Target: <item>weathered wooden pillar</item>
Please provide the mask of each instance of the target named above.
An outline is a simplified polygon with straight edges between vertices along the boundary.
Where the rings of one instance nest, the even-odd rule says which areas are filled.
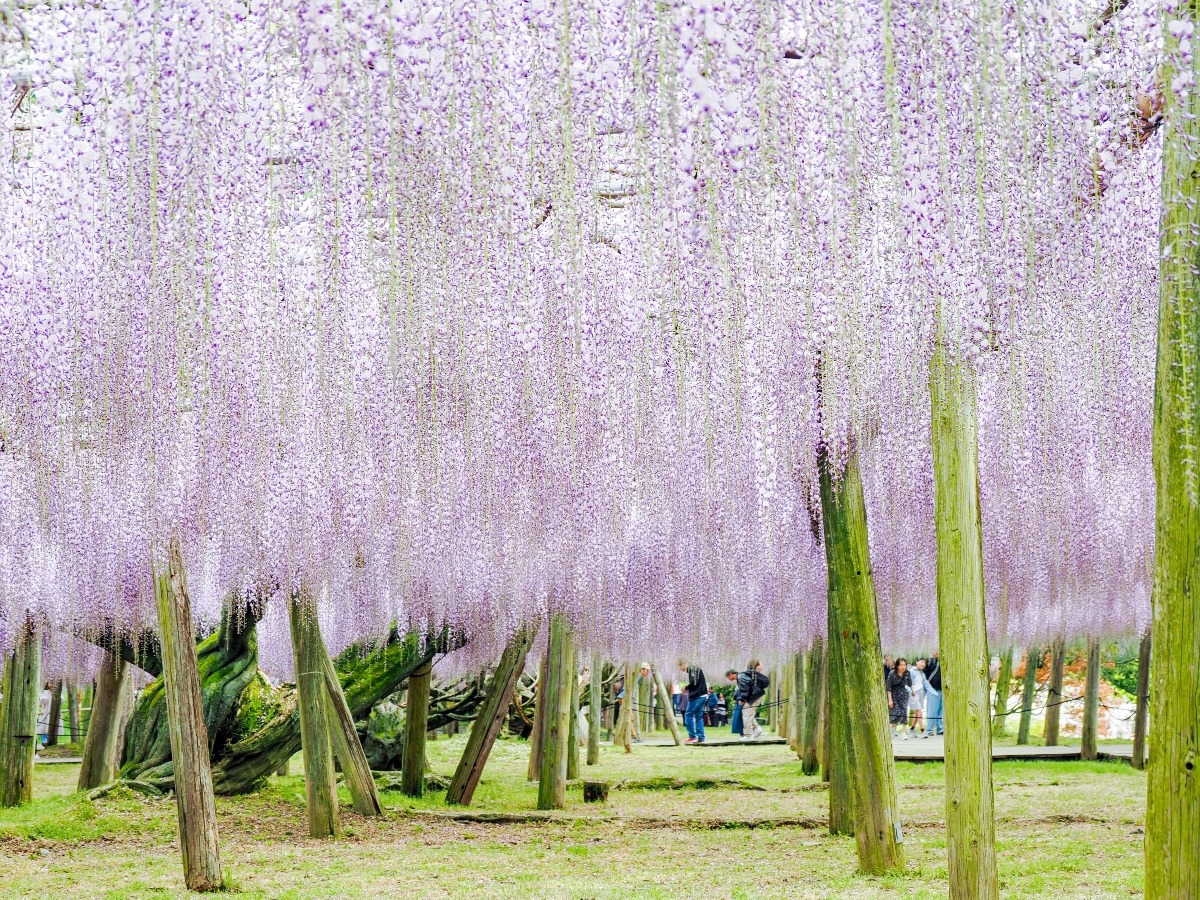
[[[165,570],[157,573],[155,581],[164,687],[171,745],[180,842],[186,886],[193,891],[215,891],[223,888],[215,805],[207,733],[204,718],[194,628],[180,543],[176,536],[169,544]],[[119,693],[113,700],[119,704]]]
[[[1150,676],[1151,641],[1152,630],[1148,627],[1141,638],[1139,652],[1133,745],[1132,764],[1135,769],[1144,769],[1146,764],[1146,743],[1149,682]]]
[[[878,874],[904,868],[901,825],[895,783],[895,761],[887,720],[886,700],[880,681],[881,644],[876,593],[868,541],[868,525],[863,487],[855,449],[852,441],[840,479],[834,479],[825,452],[819,454],[824,542],[828,572],[828,630],[830,637],[831,708],[833,712],[831,738],[839,764],[832,767],[831,798],[843,777],[848,779],[860,870],[867,874]],[[831,799],[831,832],[835,825]]]
[[[31,620],[18,628],[13,649],[5,658],[2,683],[3,699],[0,705],[0,807],[14,807],[32,801],[38,705],[42,688],[41,677],[42,632],[36,623]]]
[[[600,733],[602,713],[602,683],[601,658],[599,652],[593,652],[589,684],[589,714],[588,719],[589,725],[586,764],[590,766],[598,764],[600,755]]]
[[[842,637],[835,627],[835,620],[830,599],[829,624],[829,636],[827,654],[827,684],[828,748],[826,765],[829,784],[829,810],[828,823],[830,835],[851,835],[855,833],[855,798],[851,786],[851,772],[855,765],[854,748],[851,742],[849,715],[844,688],[845,670],[842,654]]]
[[[97,686],[77,784],[79,790],[87,790],[103,785],[114,778],[119,767],[120,746],[118,742],[120,713],[128,679],[128,664],[122,659],[106,651],[97,678]]]
[[[534,714],[529,742],[530,754],[527,770],[527,781],[537,781],[540,777],[544,743],[546,688],[548,676],[549,654],[549,637],[547,633],[547,645],[540,664],[538,680],[536,686]]]
[[[1053,644],[1046,713],[1044,724],[1044,742],[1046,746],[1057,746],[1059,741],[1065,659],[1065,641],[1059,637]]]
[[[571,649],[572,663],[569,673],[570,679],[570,690],[569,713],[567,745],[567,780],[572,780],[578,778],[579,754],[577,721],[580,705],[579,701],[580,697],[578,667],[575,663],[575,653],[573,645]]]
[[[571,684],[574,667],[571,629],[564,613],[556,612],[551,617],[548,654],[549,660],[545,702],[546,728],[544,733],[542,765],[539,781],[537,808],[541,810],[560,809],[565,805]]]
[[[297,594],[289,599],[289,620],[297,688],[301,730],[301,747],[304,761],[307,811],[310,837],[321,838],[339,835],[338,804],[334,764],[324,661],[325,654],[317,623],[315,610]]]
[[[1010,644],[1001,655],[996,687],[992,725],[993,736],[1001,736],[1005,733],[1013,664],[1014,649]]]
[[[472,726],[463,752],[447,793],[446,800],[448,804],[469,805],[509,709],[515,686],[524,668],[526,657],[536,635],[537,627],[532,625],[520,628],[507,644],[494,673],[477,716]]]
[[[59,738],[61,723],[61,704],[63,689],[63,681],[59,679],[51,683],[51,690],[52,694],[47,731],[46,746],[56,746]]]
[[[410,675],[404,736],[404,749],[402,763],[402,792],[411,797],[423,796],[426,759],[426,748],[432,665],[425,662]]]
[[[949,896],[953,899],[996,900],[999,894],[995,844],[991,733],[988,712],[989,687],[978,466],[976,378],[970,362],[954,358],[946,345],[942,313],[939,306],[934,349],[930,362],[931,429],[933,454],[937,600],[944,694],[946,802]]]
[[[1081,736],[1081,760],[1095,760],[1097,756],[1099,705],[1100,667],[1100,644],[1098,638],[1089,635],[1087,642],[1087,661],[1084,708]]]
[[[825,648],[823,638],[816,636],[809,654],[806,691],[805,696],[805,724],[801,750],[801,768],[804,775],[816,775],[820,772],[819,747],[824,705],[824,688]]]
[[[1036,682],[1037,672],[1042,656],[1042,649],[1038,647],[1031,647],[1027,649],[1025,660],[1025,671],[1023,680],[1021,708],[1017,741],[1017,745],[1024,745],[1028,743],[1032,714],[1033,703],[1036,692]]]
[[[76,682],[72,680],[67,682],[66,687],[68,710],[68,730],[70,743],[79,743],[81,731],[79,691]]]
[[[649,735],[654,729],[653,704],[650,679],[640,673],[643,666],[639,666],[637,680],[637,700],[639,713],[640,731],[643,736]]]
[[[800,753],[803,749],[805,722],[806,694],[806,656],[802,650],[796,654],[793,661],[792,678],[793,678],[789,748],[794,752]]]
[[[664,709],[670,711],[666,718],[666,725],[670,732],[676,746],[681,746],[683,742],[678,723],[673,712],[670,694],[661,676],[656,669],[652,668],[652,676],[658,699],[659,705]]]
[[[632,664],[627,663],[625,667],[623,683],[625,685],[624,694],[615,726],[614,745],[619,744],[624,748],[625,753],[631,753],[634,719],[634,711],[632,707],[631,696],[633,692],[632,688],[635,670]]]

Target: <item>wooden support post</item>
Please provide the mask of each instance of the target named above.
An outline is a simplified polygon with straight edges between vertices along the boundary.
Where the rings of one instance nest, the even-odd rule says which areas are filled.
[[[70,742],[74,744],[80,741],[81,732],[79,692],[76,682],[72,681],[67,682],[66,687],[68,710],[68,730]]]
[[[835,835],[851,835],[855,833],[855,799],[851,787],[851,772],[855,766],[854,749],[851,741],[849,716],[844,687],[844,663],[841,657],[842,638],[833,627],[834,621],[831,611],[827,660],[827,680],[828,750],[826,760],[829,785],[829,833]]]
[[[939,304],[934,349],[930,362],[931,428],[933,457],[937,603],[944,692],[946,804],[949,894],[951,899],[996,900],[999,894],[996,862],[991,732],[988,711],[989,688],[978,462],[976,378],[970,362],[954,358],[947,348],[942,313]]]
[[[602,713],[602,683],[601,658],[599,652],[593,652],[589,684],[589,725],[586,764],[590,766],[598,764],[600,755],[600,733]]]
[[[819,454],[824,538],[828,572],[828,629],[830,641],[831,704],[834,716],[831,737],[837,759],[831,780],[831,797],[842,789],[841,778],[847,779],[860,869],[865,874],[879,874],[904,868],[903,838],[895,784],[895,763],[880,675],[881,645],[877,600],[869,547],[865,497],[855,449],[851,442],[841,477],[835,480],[824,451]],[[835,818],[831,800],[831,832]]]
[[[1081,738],[1081,760],[1096,760],[1097,754],[1099,707],[1100,666],[1100,644],[1098,638],[1089,635],[1087,642],[1087,660],[1084,708]]]
[[[652,714],[653,703],[650,683],[649,679],[640,673],[643,666],[639,666],[637,678],[637,701],[639,714],[640,730],[642,735],[649,735],[654,729],[654,718]]]
[[[806,697],[806,681],[807,663],[806,654],[802,651],[794,655],[792,674],[793,681],[792,692],[789,748],[794,752],[801,753],[803,749],[804,731],[806,723],[805,719]]]
[[[301,747],[304,761],[307,811],[310,836],[316,838],[339,836],[338,803],[327,696],[328,692],[323,660],[326,656],[316,620],[316,611],[299,595],[293,595],[289,601],[289,620],[296,677],[301,730]]]
[[[1146,764],[1146,749],[1147,721],[1152,629],[1148,627],[1141,638],[1139,652],[1133,747],[1132,764],[1135,769],[1144,769]]]
[[[207,732],[204,719],[194,628],[180,543],[176,536],[169,544],[165,570],[156,574],[155,582],[162,665],[173,766],[179,832],[186,887],[190,890],[203,892],[220,890],[223,886],[215,805]],[[119,694],[113,699],[119,704]]]
[[[51,683],[51,688],[52,693],[47,730],[46,746],[56,746],[59,738],[61,725],[61,704],[63,689],[63,681],[59,679]]]
[[[35,622],[28,621],[18,628],[14,647],[5,660],[2,685],[3,698],[0,704],[0,807],[15,807],[32,801],[38,705],[42,688],[41,683],[42,634]]]
[[[527,781],[537,781],[540,776],[544,742],[546,687],[548,676],[549,654],[549,638],[547,635],[547,645],[542,657],[536,689],[534,715],[529,742],[530,746],[530,755],[527,770]]]
[[[111,781],[119,768],[120,747],[118,741],[120,713],[128,679],[128,664],[121,658],[106,652],[98,674],[96,691],[77,784],[79,790],[89,790]]]
[[[1005,732],[1010,692],[1014,650],[1011,645],[1006,648],[1001,657],[996,686],[994,701],[992,727],[993,736],[1002,736]]]
[[[681,746],[683,742],[678,723],[673,712],[670,695],[660,674],[652,666],[652,677],[660,706],[669,712],[666,718],[666,725],[670,732],[676,746]]]
[[[580,694],[578,672],[578,666],[574,663],[575,657],[573,645],[571,649],[572,664],[568,673],[570,692],[567,746],[567,780],[573,780],[578,778],[579,761],[579,748],[577,723],[580,704],[579,705]]]
[[[632,664],[626,663],[623,680],[625,688],[615,728],[614,745],[619,744],[624,748],[625,753],[631,753],[631,748],[633,732],[634,712],[631,708],[632,704],[631,700],[635,670]]]
[[[546,726],[543,738],[543,754],[539,783],[537,808],[541,810],[560,809],[565,805],[569,720],[572,674],[574,670],[571,629],[564,613],[556,612],[551,617],[548,655],[549,659],[545,706]]]
[[[426,762],[426,748],[432,665],[425,662],[410,675],[404,736],[404,749],[402,763],[402,792],[411,797],[421,797],[424,792],[424,778]]]
[[[1035,697],[1037,672],[1043,655],[1041,647],[1031,647],[1027,649],[1025,660],[1025,671],[1023,680],[1021,708],[1017,741],[1017,745],[1027,745],[1031,723],[1033,702]]]
[[[819,636],[814,639],[808,660],[807,684],[804,701],[805,709],[805,724],[801,747],[801,764],[802,774],[810,776],[817,775],[820,770],[819,754],[820,732],[822,725],[824,702],[824,683],[825,651],[823,639]]]
[[[521,627],[508,642],[493,675],[478,714],[471,728],[463,753],[447,791],[446,800],[448,804],[469,805],[509,709],[516,683],[523,671],[527,654],[535,638],[537,629],[535,625]]]
[[[1050,676],[1044,728],[1044,742],[1046,746],[1057,746],[1059,741],[1065,659],[1065,644],[1063,638],[1057,638],[1053,644]]]

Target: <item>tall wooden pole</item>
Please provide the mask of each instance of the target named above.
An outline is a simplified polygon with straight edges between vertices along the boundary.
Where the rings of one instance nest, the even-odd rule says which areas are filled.
[[[992,723],[992,731],[994,736],[1001,736],[1005,733],[1011,684],[1014,650],[1010,644],[1002,653],[996,685]]]
[[[195,636],[180,541],[175,536],[169,544],[165,570],[156,575],[155,584],[162,664],[173,765],[178,823],[186,887],[193,891],[215,891],[223,888],[218,835],[207,731],[205,726]]]
[[[816,636],[809,654],[807,680],[807,688],[805,694],[805,725],[801,751],[801,770],[804,775],[817,775],[820,770],[819,751],[820,735],[824,704],[824,691],[825,645],[822,637]]]
[[[1132,764],[1135,769],[1144,769],[1146,764],[1146,743],[1149,681],[1150,675],[1151,641],[1152,630],[1148,627],[1140,640],[1134,730]]]
[[[1060,718],[1063,701],[1062,697],[1065,666],[1065,641],[1059,637],[1053,644],[1046,713],[1044,724],[1044,742],[1046,746],[1058,746],[1060,733]]]
[[[41,692],[42,631],[30,620],[18,629],[14,648],[6,657],[2,684],[3,698],[0,708],[0,806],[12,808],[32,801],[38,706]]]
[[[546,650],[543,654],[539,670],[539,676],[536,689],[534,715],[529,742],[530,752],[527,774],[528,781],[537,781],[540,777],[544,742],[545,720],[546,687],[548,680],[549,650],[549,634],[547,630],[547,639]],[[629,693],[627,689],[626,694],[628,699]]]
[[[56,746],[58,742],[61,724],[61,705],[63,690],[63,681],[59,679],[51,683],[51,700],[47,730],[46,746]]]
[[[488,687],[484,700],[469,734],[463,753],[448,790],[446,800],[448,804],[469,805],[489,756],[507,715],[516,684],[524,668],[526,657],[538,629],[532,625],[521,628],[508,642]]]
[[[1081,738],[1081,760],[1096,760],[1097,754],[1099,706],[1100,665],[1100,644],[1098,638],[1089,635],[1087,643],[1087,663],[1085,689],[1085,699]]]
[[[79,691],[75,680],[67,681],[66,687],[68,710],[68,728],[70,743],[79,743],[81,729]]]
[[[660,706],[667,711],[666,724],[676,746],[681,746],[684,742],[672,707],[670,695],[662,678],[656,669],[652,668],[652,676]]]
[[[602,662],[599,652],[594,652],[592,658],[592,662],[589,683],[589,691],[588,742],[586,764],[590,766],[598,764],[600,755],[600,735],[602,707],[602,673],[601,668]]]
[[[1017,745],[1024,745],[1028,744],[1032,715],[1032,708],[1036,690],[1036,682],[1038,666],[1042,657],[1042,649],[1038,647],[1031,647],[1027,649],[1025,660],[1025,671],[1023,679],[1021,708],[1017,740]]]
[[[574,670],[571,630],[565,614],[557,612],[551,615],[548,656],[549,660],[545,707],[546,727],[543,738],[542,762],[539,782],[537,808],[541,810],[561,809],[565,804],[570,703],[572,674]],[[632,693],[627,687],[626,698]]]
[[[432,667],[430,663],[424,663],[409,676],[409,682],[402,765],[401,789],[407,796],[418,797],[423,796],[426,759],[426,748]]]
[[[567,753],[567,780],[578,779],[579,753],[577,726],[580,694],[578,672],[578,667],[575,662],[575,651],[572,643],[571,651],[572,663],[568,673],[569,677],[570,698],[568,706]]]
[[[324,645],[320,638],[315,611],[297,594],[289,599],[289,620],[296,675],[305,776],[307,813],[310,837],[321,838],[339,835],[338,804],[332,743],[326,696],[327,690],[324,663]]]
[[[860,871],[871,875],[904,868],[903,841],[895,783],[895,760],[888,728],[885,695],[881,690],[880,663],[882,652],[875,585],[868,541],[868,525],[863,486],[853,442],[840,478],[835,479],[824,450],[819,455],[820,484],[825,553],[828,571],[828,629],[830,636],[831,708],[833,716],[831,738],[840,759],[831,771],[831,830],[835,812],[832,805],[841,777],[849,778]]]
[[[827,664],[827,694],[826,699],[828,740],[826,763],[829,785],[829,804],[828,825],[830,834],[850,835],[855,833],[855,797],[852,793],[850,775],[855,766],[854,748],[850,738],[849,710],[845,701],[844,678],[844,666],[841,659],[842,638],[831,629],[828,643]]]
[[[792,676],[793,680],[791,695],[791,715],[789,741],[789,748],[794,752],[800,753],[803,749],[805,718],[806,668],[807,660],[804,651],[799,651],[793,658]]]
[[[969,364],[953,358],[946,348],[942,315],[939,308],[934,350],[930,363],[930,383],[935,515],[937,602],[944,691],[946,803],[949,895],[952,899],[995,900],[999,895],[996,863],[988,670],[979,489],[975,375]]]
[[[119,717],[128,678],[128,664],[121,658],[106,652],[97,677],[97,685],[88,732],[85,741],[77,786],[79,790],[88,790],[107,783],[115,777],[119,764],[119,749],[117,741],[119,729]]]

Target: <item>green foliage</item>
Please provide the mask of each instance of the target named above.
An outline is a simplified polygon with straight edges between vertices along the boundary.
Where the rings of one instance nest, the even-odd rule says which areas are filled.
[[[1115,662],[1112,666],[1101,666],[1101,676],[1116,689],[1123,692],[1131,697],[1136,697],[1137,689],[1138,661],[1138,647],[1134,645],[1117,655]]]

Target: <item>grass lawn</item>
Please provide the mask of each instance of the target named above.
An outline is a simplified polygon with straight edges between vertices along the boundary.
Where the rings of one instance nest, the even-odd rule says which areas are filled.
[[[743,779],[749,786],[613,790],[606,806],[584,805],[578,788],[569,792],[567,809],[552,821],[499,824],[446,820],[440,792],[415,802],[397,793],[384,792],[385,819],[368,820],[343,807],[344,839],[319,842],[306,837],[302,776],[276,777],[256,796],[217,799],[224,867],[234,889],[246,898],[614,898],[942,898],[947,894],[941,763],[897,764],[908,864],[905,872],[882,878],[856,876],[854,839],[827,836],[822,826],[828,797],[814,778],[803,778],[794,756],[781,746],[635,747],[632,756],[604,747],[601,763],[584,774],[607,779]],[[1141,895],[1145,776],[1120,763],[1008,761],[995,764],[998,857],[1004,897],[1105,898]],[[117,795],[94,802],[73,793],[78,765],[39,766],[34,803],[19,810],[0,810],[0,894],[6,897],[119,898],[184,896],[173,800]],[[471,809],[482,811],[534,810],[537,787],[524,781],[528,747],[521,741],[498,742]],[[460,737],[430,742],[429,755],[435,772],[451,774],[463,744]]]

